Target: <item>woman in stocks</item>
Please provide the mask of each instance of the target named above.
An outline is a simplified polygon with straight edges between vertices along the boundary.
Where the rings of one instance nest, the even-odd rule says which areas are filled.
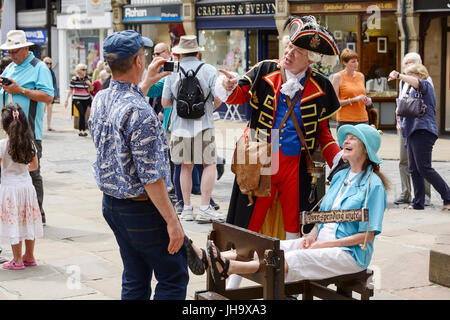
[[[343,159],[349,162],[350,167],[335,174],[328,192],[323,199],[319,211],[361,209],[366,205],[369,210],[369,230],[367,222],[344,222],[321,224],[316,225],[310,233],[299,239],[285,240],[280,241],[280,249],[284,250],[285,262],[285,281],[289,282],[305,279],[315,280],[362,271],[368,267],[373,253],[373,241],[376,235],[381,232],[383,216],[386,206],[386,192],[387,180],[379,170],[379,165],[382,160],[376,155],[381,143],[381,137],[376,129],[366,124],[359,124],[355,126],[349,125],[342,126],[338,132],[338,140],[343,149]],[[201,274],[207,266],[212,265],[211,271],[215,280],[225,278],[234,273],[244,274],[257,272],[259,268],[259,260],[256,254],[253,260],[246,262],[236,261],[236,252],[232,250],[221,253],[212,242],[208,242],[208,253],[188,241],[188,261],[191,271],[196,274]],[[365,243],[366,239],[366,251],[359,246]]]
[[[76,107],[79,113],[79,136],[87,136],[86,127],[86,113],[89,109],[91,105],[92,100],[90,92],[93,90],[93,86],[87,75],[87,66],[83,64],[78,64],[75,69],[76,75],[72,79],[70,83],[70,88],[64,105],[67,109],[69,97],[73,94],[73,103]]]
[[[371,98],[366,96],[365,81],[364,75],[358,71],[359,64],[358,60],[358,56],[356,52],[347,48],[342,51],[340,58],[345,68],[333,76],[332,83],[337,96],[338,96],[341,108],[337,113],[337,129],[344,124],[350,124],[354,125],[360,123],[364,123],[368,124],[369,118],[366,110],[366,106],[370,106],[372,102]]]
[[[408,209],[424,210],[425,196],[425,178],[438,191],[443,201],[443,210],[450,211],[450,188],[443,178],[432,167],[432,152],[433,146],[438,137],[438,132],[436,118],[436,98],[433,86],[427,79],[429,74],[425,66],[420,64],[409,65],[405,70],[405,75],[394,70],[390,74],[388,80],[400,79],[410,86],[407,93],[411,97],[415,97],[417,93],[421,93],[424,104],[427,106],[425,116],[414,118],[407,118],[399,117],[399,120],[402,134],[406,141],[406,146],[408,154],[409,171],[410,171],[414,189],[414,199]]]

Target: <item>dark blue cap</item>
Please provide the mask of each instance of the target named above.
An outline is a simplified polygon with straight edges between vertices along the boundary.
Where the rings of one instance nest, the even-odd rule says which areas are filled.
[[[103,49],[105,58],[107,54],[112,53],[119,55],[115,60],[120,60],[125,59],[131,56],[137,52],[142,46],[149,47],[153,47],[153,42],[148,38],[144,37],[140,34],[133,30],[126,30],[124,31],[116,32],[110,35],[105,39]]]

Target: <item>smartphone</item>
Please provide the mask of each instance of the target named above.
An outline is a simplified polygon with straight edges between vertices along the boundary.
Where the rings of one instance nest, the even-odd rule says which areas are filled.
[[[163,71],[174,72],[179,72],[179,62],[170,61],[166,61],[168,62],[165,62],[163,67]]]
[[[9,85],[13,83],[7,78],[5,77],[2,77],[1,84],[4,85]]]

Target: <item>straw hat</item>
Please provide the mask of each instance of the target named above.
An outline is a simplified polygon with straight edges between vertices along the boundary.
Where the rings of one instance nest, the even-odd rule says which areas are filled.
[[[12,30],[8,32],[6,42],[0,46],[1,51],[2,50],[9,50],[27,47],[34,45],[34,43],[27,41],[26,35],[24,31],[22,30]]]
[[[172,52],[176,54],[183,54],[204,51],[204,49],[199,47],[197,41],[197,37],[194,35],[185,35],[180,37],[180,40],[178,45],[174,47],[173,46]]]

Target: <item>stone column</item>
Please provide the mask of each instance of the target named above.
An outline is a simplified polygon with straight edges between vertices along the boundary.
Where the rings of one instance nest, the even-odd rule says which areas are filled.
[[[125,30],[125,26],[122,21],[123,15],[123,5],[127,4],[126,3],[126,0],[111,0],[111,4],[113,12],[113,31],[116,32]]]
[[[195,1],[193,0],[182,0],[182,4],[183,8],[182,7],[183,17],[183,26],[185,31],[187,35],[196,35],[197,31],[196,29],[195,18]]]
[[[408,52],[405,52],[405,45],[406,37],[402,19],[402,0],[399,0],[398,3],[397,13],[396,14],[400,33],[401,51],[401,58],[403,58],[406,53],[411,52],[419,52],[419,48],[420,34],[419,35],[420,18],[419,14],[414,13],[414,0],[406,0],[406,10],[405,14],[406,18],[406,26],[408,34]]]
[[[283,28],[286,21],[290,14],[290,9],[289,2],[286,0],[277,0],[275,1],[276,7],[276,12],[274,17],[276,25],[278,31],[279,49],[279,57],[280,59],[283,55],[284,49],[283,38],[285,35],[289,35],[289,31],[286,29],[284,32]]]

